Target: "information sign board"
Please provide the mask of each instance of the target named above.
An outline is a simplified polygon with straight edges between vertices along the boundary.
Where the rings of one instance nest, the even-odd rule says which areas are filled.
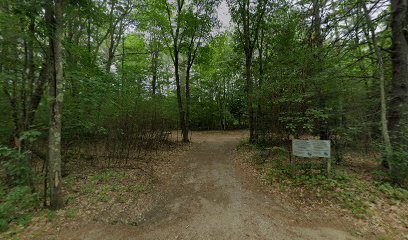
[[[330,153],[331,155],[330,148],[330,140],[293,140],[292,143],[292,154],[295,156],[309,158],[317,157],[326,158],[330,158]]]

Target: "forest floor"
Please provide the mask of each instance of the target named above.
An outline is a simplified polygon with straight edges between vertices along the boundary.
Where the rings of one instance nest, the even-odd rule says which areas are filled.
[[[34,218],[31,225],[14,233],[14,239],[73,239],[94,240],[143,239],[362,239],[393,239],[370,234],[371,228],[361,234],[363,223],[334,203],[325,205],[305,203],[301,204],[293,197],[277,189],[271,190],[271,185],[261,180],[262,174],[246,159],[242,157],[242,151],[237,150],[240,140],[246,136],[246,132],[240,131],[231,132],[193,132],[193,143],[175,150],[167,150],[157,155],[150,174],[141,174],[138,169],[116,170],[104,170],[90,174],[86,177],[82,174],[73,174],[65,180],[68,198],[67,207],[57,213],[49,211]]]

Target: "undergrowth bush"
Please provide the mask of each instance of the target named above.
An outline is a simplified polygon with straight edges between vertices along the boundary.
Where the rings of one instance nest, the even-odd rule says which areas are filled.
[[[39,196],[34,192],[32,187],[33,181],[31,169],[29,162],[30,158],[30,152],[24,152],[6,147],[0,147],[0,163],[2,171],[0,174],[0,231],[4,231],[8,230],[9,225],[13,222],[20,225],[25,225],[31,220],[33,209],[39,205]]]
[[[32,176],[31,168],[29,163],[30,157],[30,152],[22,152],[15,149],[10,148],[2,146],[0,146],[0,166],[3,171],[0,176],[1,176],[1,181],[6,185],[11,187],[16,186],[27,185],[31,184]]]
[[[390,176],[393,180],[395,182],[407,188],[408,188],[408,151],[407,151],[402,147],[395,149],[393,155],[393,156],[391,160],[391,169]]]
[[[372,203],[385,199],[390,204],[396,204],[403,201],[408,201],[408,191],[396,185],[383,181],[372,180],[368,181],[360,178],[355,174],[340,170],[333,172],[329,178],[320,171],[310,171],[316,168],[312,163],[296,165],[299,171],[293,172],[293,167],[289,161],[286,153],[283,148],[277,150],[272,148],[267,160],[264,156],[262,149],[254,154],[253,163],[257,169],[265,172],[265,180],[271,184],[277,184],[281,187],[296,191],[300,190],[306,192],[309,199],[324,199],[335,202],[341,206],[350,210],[355,217],[360,218],[365,218],[369,217],[373,214]]]
[[[340,205],[351,210],[354,216],[358,218],[365,218],[372,215],[372,211],[370,208],[370,202],[375,203],[379,198],[390,199],[389,203],[392,204],[403,201],[408,201],[408,191],[402,188],[383,182],[371,182],[360,179],[356,176],[343,171],[338,171],[330,178],[323,175],[310,175],[292,176],[289,172],[289,168],[287,165],[279,168],[269,168],[265,176],[268,183],[284,183],[285,187],[302,189],[308,191],[308,196],[313,197],[330,199],[334,200]]]
[[[8,227],[11,222],[21,225],[25,225],[31,221],[32,215],[33,210],[38,207],[40,202],[37,194],[32,192],[31,188],[27,186],[19,186],[6,190],[4,186],[0,191],[0,230],[4,231],[8,230]]]

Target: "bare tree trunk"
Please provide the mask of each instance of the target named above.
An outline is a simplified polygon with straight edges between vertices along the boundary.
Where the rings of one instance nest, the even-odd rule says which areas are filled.
[[[14,125],[14,142],[16,147],[19,148],[21,147],[20,139],[19,139],[21,131],[20,124],[19,103],[17,97],[18,91],[17,87],[18,75],[17,69],[14,65],[14,67],[11,67],[13,74],[14,72],[14,77],[12,78],[11,89],[11,93],[9,94],[10,104],[10,105],[12,109],[12,114]],[[17,61],[18,58],[17,55],[18,54],[17,45],[13,43],[12,48],[10,54],[14,56],[13,61]]]
[[[190,82],[190,75],[191,65],[189,65],[188,67],[187,65],[186,76],[186,84],[185,88],[186,94],[186,121],[187,141],[189,141],[188,136],[188,134],[190,130],[190,105],[191,101]],[[191,62],[192,65],[191,59],[187,62]],[[183,137],[183,142],[184,140],[184,135]],[[189,57],[190,59],[190,56]]]
[[[250,136],[249,140],[252,142],[255,141],[255,130],[253,102],[253,83],[251,74],[252,70],[252,58],[253,52],[255,41],[251,42],[250,18],[250,1],[244,1],[243,5],[243,9],[241,10],[243,26],[243,33],[242,40],[244,44],[245,62],[245,71],[246,89],[245,87],[247,100],[248,122],[250,132]]]
[[[31,94],[31,103],[30,101],[31,108],[29,112],[28,113],[27,119],[28,123],[26,124],[30,125],[34,120],[36,111],[37,110],[42,98],[45,87],[46,84],[49,79],[50,75],[50,69],[51,65],[50,61],[49,56],[46,56],[46,58],[43,63],[36,84],[33,84],[33,90]]]
[[[91,33],[92,35],[91,26],[91,20],[88,16],[87,21],[87,47],[88,53],[91,54]],[[96,52],[95,54],[97,54]]]
[[[109,44],[107,60],[105,67],[106,72],[110,72],[114,59],[116,51],[118,46],[121,41],[122,37],[124,37],[124,31],[125,25],[124,18],[128,13],[129,15],[129,9],[127,9],[125,13],[121,16],[119,17],[115,17],[114,12],[114,11],[117,7],[116,6],[116,1],[111,1],[110,20],[110,25],[107,33],[109,36]],[[119,27],[116,26],[119,24]]]
[[[20,74],[19,74],[17,69],[17,65],[11,63],[17,63],[18,59],[18,51],[17,41],[12,39],[12,35],[4,34],[2,44],[2,49],[0,60],[2,69],[1,70],[5,73],[5,77],[2,77],[3,86],[3,90],[8,99],[10,106],[11,110],[11,114],[14,127],[13,132],[13,140],[15,147],[19,148],[21,147],[19,138],[21,131],[19,108],[19,102],[17,98],[17,82]],[[2,11],[7,14],[11,14],[8,3],[5,2],[0,5]],[[12,26],[7,26],[4,30],[8,32],[12,32]]]
[[[157,35],[156,32],[152,31],[152,35],[150,41],[150,47],[151,55],[150,53],[151,61],[151,68],[152,80],[151,84],[152,90],[152,95],[155,96],[157,92],[158,84],[158,77],[159,59],[160,43]]]
[[[29,128],[31,123],[31,119],[30,117],[33,110],[33,107],[32,102],[35,78],[35,74],[34,53],[34,48],[33,41],[35,30],[35,20],[33,15],[30,16],[29,32],[27,44],[28,52],[27,57],[27,61],[28,67],[27,65],[28,79],[28,90],[27,88],[28,93],[25,112],[24,126],[24,130]]]
[[[183,108],[183,105],[181,91],[180,77],[179,70],[179,53],[176,42],[175,44],[174,42],[174,61],[176,85],[177,98],[178,104],[180,122],[180,126],[182,131],[183,141],[184,142],[189,142],[188,135],[188,130],[186,124],[186,114]]]
[[[227,109],[226,110],[227,102],[227,98],[226,94],[227,94],[226,78],[224,76],[223,79],[223,92],[222,115],[222,122],[223,122],[222,126],[224,131],[226,130],[227,126]]]
[[[380,90],[381,112],[381,122],[383,139],[385,147],[386,153],[386,158],[382,165],[388,166],[387,161],[391,158],[392,154],[392,147],[391,143],[388,129],[387,116],[387,111],[385,91],[385,87],[384,66],[381,51],[378,45],[375,30],[366,5],[363,3],[363,8],[366,20],[367,25],[369,29],[371,36],[367,35],[367,39],[371,39],[371,45],[369,40],[368,42],[374,50],[376,57],[377,63],[376,74],[375,74],[379,81],[380,85]]]
[[[114,15],[113,15],[115,8],[115,1],[111,1],[110,10],[110,20],[109,35],[110,39],[109,41],[108,56],[107,61],[105,67],[106,72],[108,73],[110,72],[112,63],[114,56],[115,36],[114,38],[115,32],[115,28],[113,27],[114,23]]]
[[[262,89],[263,82],[264,68],[264,63],[263,59],[264,49],[263,43],[264,45],[264,31],[262,27],[261,31],[260,38],[258,46],[259,70],[258,89],[260,92]],[[258,139],[259,135],[260,128],[262,128],[261,123],[262,119],[262,115],[261,94],[258,94],[257,104],[256,117],[256,134]]]
[[[174,66],[175,77],[176,83],[176,90],[178,107],[179,113],[180,125],[182,132],[183,142],[189,142],[188,134],[188,130],[186,122],[186,112],[184,111],[181,90],[180,69],[179,71],[180,65],[179,59],[180,51],[179,41],[180,35],[180,17],[184,4],[184,0],[177,0],[177,13],[176,28],[173,32],[171,17],[171,11],[169,6],[167,0],[165,1],[167,14],[169,21],[169,25],[171,29],[172,41],[173,39],[171,54]]]
[[[408,152],[408,137],[407,139],[408,125],[408,35],[407,31],[408,23],[408,0],[391,0],[392,12],[392,20],[391,24],[392,28],[392,68],[393,72],[392,79],[392,89],[390,105],[389,126],[394,151],[396,150],[400,153],[402,153],[402,158],[395,155],[390,163],[390,171],[393,178],[400,183],[408,187],[408,161],[405,156]]]
[[[152,84],[151,82],[152,88],[152,94],[153,96],[156,95],[157,89],[158,70],[159,52],[158,40],[155,34],[154,32],[153,35],[151,42],[152,46],[151,51],[151,62],[152,80]]]
[[[152,54],[152,95],[156,95],[157,89],[158,70],[158,52],[156,49]]]
[[[63,71],[62,52],[63,24],[63,15],[62,10],[63,0],[55,0],[53,4],[49,3],[47,7],[47,11],[46,15],[48,26],[50,30],[50,43],[52,62],[52,76],[49,86],[50,108],[50,118],[48,152],[48,170],[50,194],[50,207],[53,209],[60,209],[64,207],[62,188],[61,166],[62,162],[61,155],[61,139],[62,117],[62,109],[64,93],[64,84]]]
[[[259,32],[265,11],[267,1],[258,1],[257,4],[256,11],[253,18],[251,15],[251,1],[246,0],[242,2],[238,1],[238,11],[240,15],[240,23],[238,23],[238,31],[240,35],[240,39],[243,46],[245,57],[245,73],[247,105],[248,117],[248,122],[250,133],[250,141],[252,142],[256,141],[256,135],[255,133],[256,125],[254,113],[255,113],[254,104],[254,85],[252,77],[252,60],[254,49],[258,40]],[[240,28],[239,24],[242,24],[242,33]]]
[[[327,2],[324,0],[313,0],[313,19],[312,23],[311,30],[313,36],[310,40],[311,48],[316,51],[314,54],[317,61],[312,63],[316,67],[312,67],[312,75],[320,74],[324,67],[323,63],[324,59],[323,52],[323,46],[324,38],[322,32],[322,21],[321,12]],[[319,129],[319,135],[320,139],[325,140],[329,140],[329,130],[327,124],[321,117],[318,121]],[[316,91],[318,95],[319,108],[325,108],[326,98],[323,91],[319,83]]]
[[[8,64],[7,72],[9,72],[8,76],[4,79],[3,85],[3,89],[9,101],[12,112],[12,117],[14,125],[14,129],[13,134],[15,147],[19,148],[23,148],[23,141],[20,139],[21,133],[29,129],[34,120],[35,114],[43,94],[45,85],[48,78],[48,54],[46,57],[37,78],[36,76],[35,53],[35,22],[38,12],[29,12],[26,16],[29,21],[27,29],[21,29],[28,32],[23,38],[24,42],[24,67],[21,69],[17,69],[19,65],[13,63],[17,63],[21,50],[19,49],[18,42],[9,38],[9,34],[3,35],[6,39],[5,43],[2,47],[2,55],[1,61],[4,65]],[[8,13],[7,4],[1,9]],[[15,77],[11,77],[12,71],[15,75]]]
[[[396,136],[399,128],[399,124],[402,119],[406,119],[408,114],[407,110],[408,100],[408,47],[407,36],[408,38],[407,27],[408,22],[407,18],[408,10],[407,11],[408,5],[407,0],[392,0],[392,52],[393,73],[392,90],[392,96],[390,104],[389,128],[395,137]]]
[[[253,101],[254,103],[253,96],[253,83],[251,74],[252,68],[252,53],[246,51],[245,56],[246,54],[245,61],[245,66],[246,86],[247,103],[248,115],[248,121],[250,133],[250,141],[252,142],[256,140],[255,135],[255,129],[254,114]]]

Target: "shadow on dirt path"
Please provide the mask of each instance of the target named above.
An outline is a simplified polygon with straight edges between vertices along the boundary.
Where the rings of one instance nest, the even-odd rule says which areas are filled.
[[[193,138],[194,142],[189,151],[185,153],[179,167],[174,174],[173,180],[163,187],[163,196],[151,211],[145,214],[143,219],[137,226],[121,225],[97,224],[87,225],[74,231],[66,232],[62,231],[58,239],[115,240],[122,239],[355,239],[350,235],[343,231],[331,228],[317,226],[312,228],[295,226],[289,224],[291,220],[297,213],[291,207],[277,201],[259,191],[255,191],[243,181],[244,176],[232,161],[235,148],[243,136],[244,132],[229,132],[225,133],[209,132],[205,133],[197,133]]]

